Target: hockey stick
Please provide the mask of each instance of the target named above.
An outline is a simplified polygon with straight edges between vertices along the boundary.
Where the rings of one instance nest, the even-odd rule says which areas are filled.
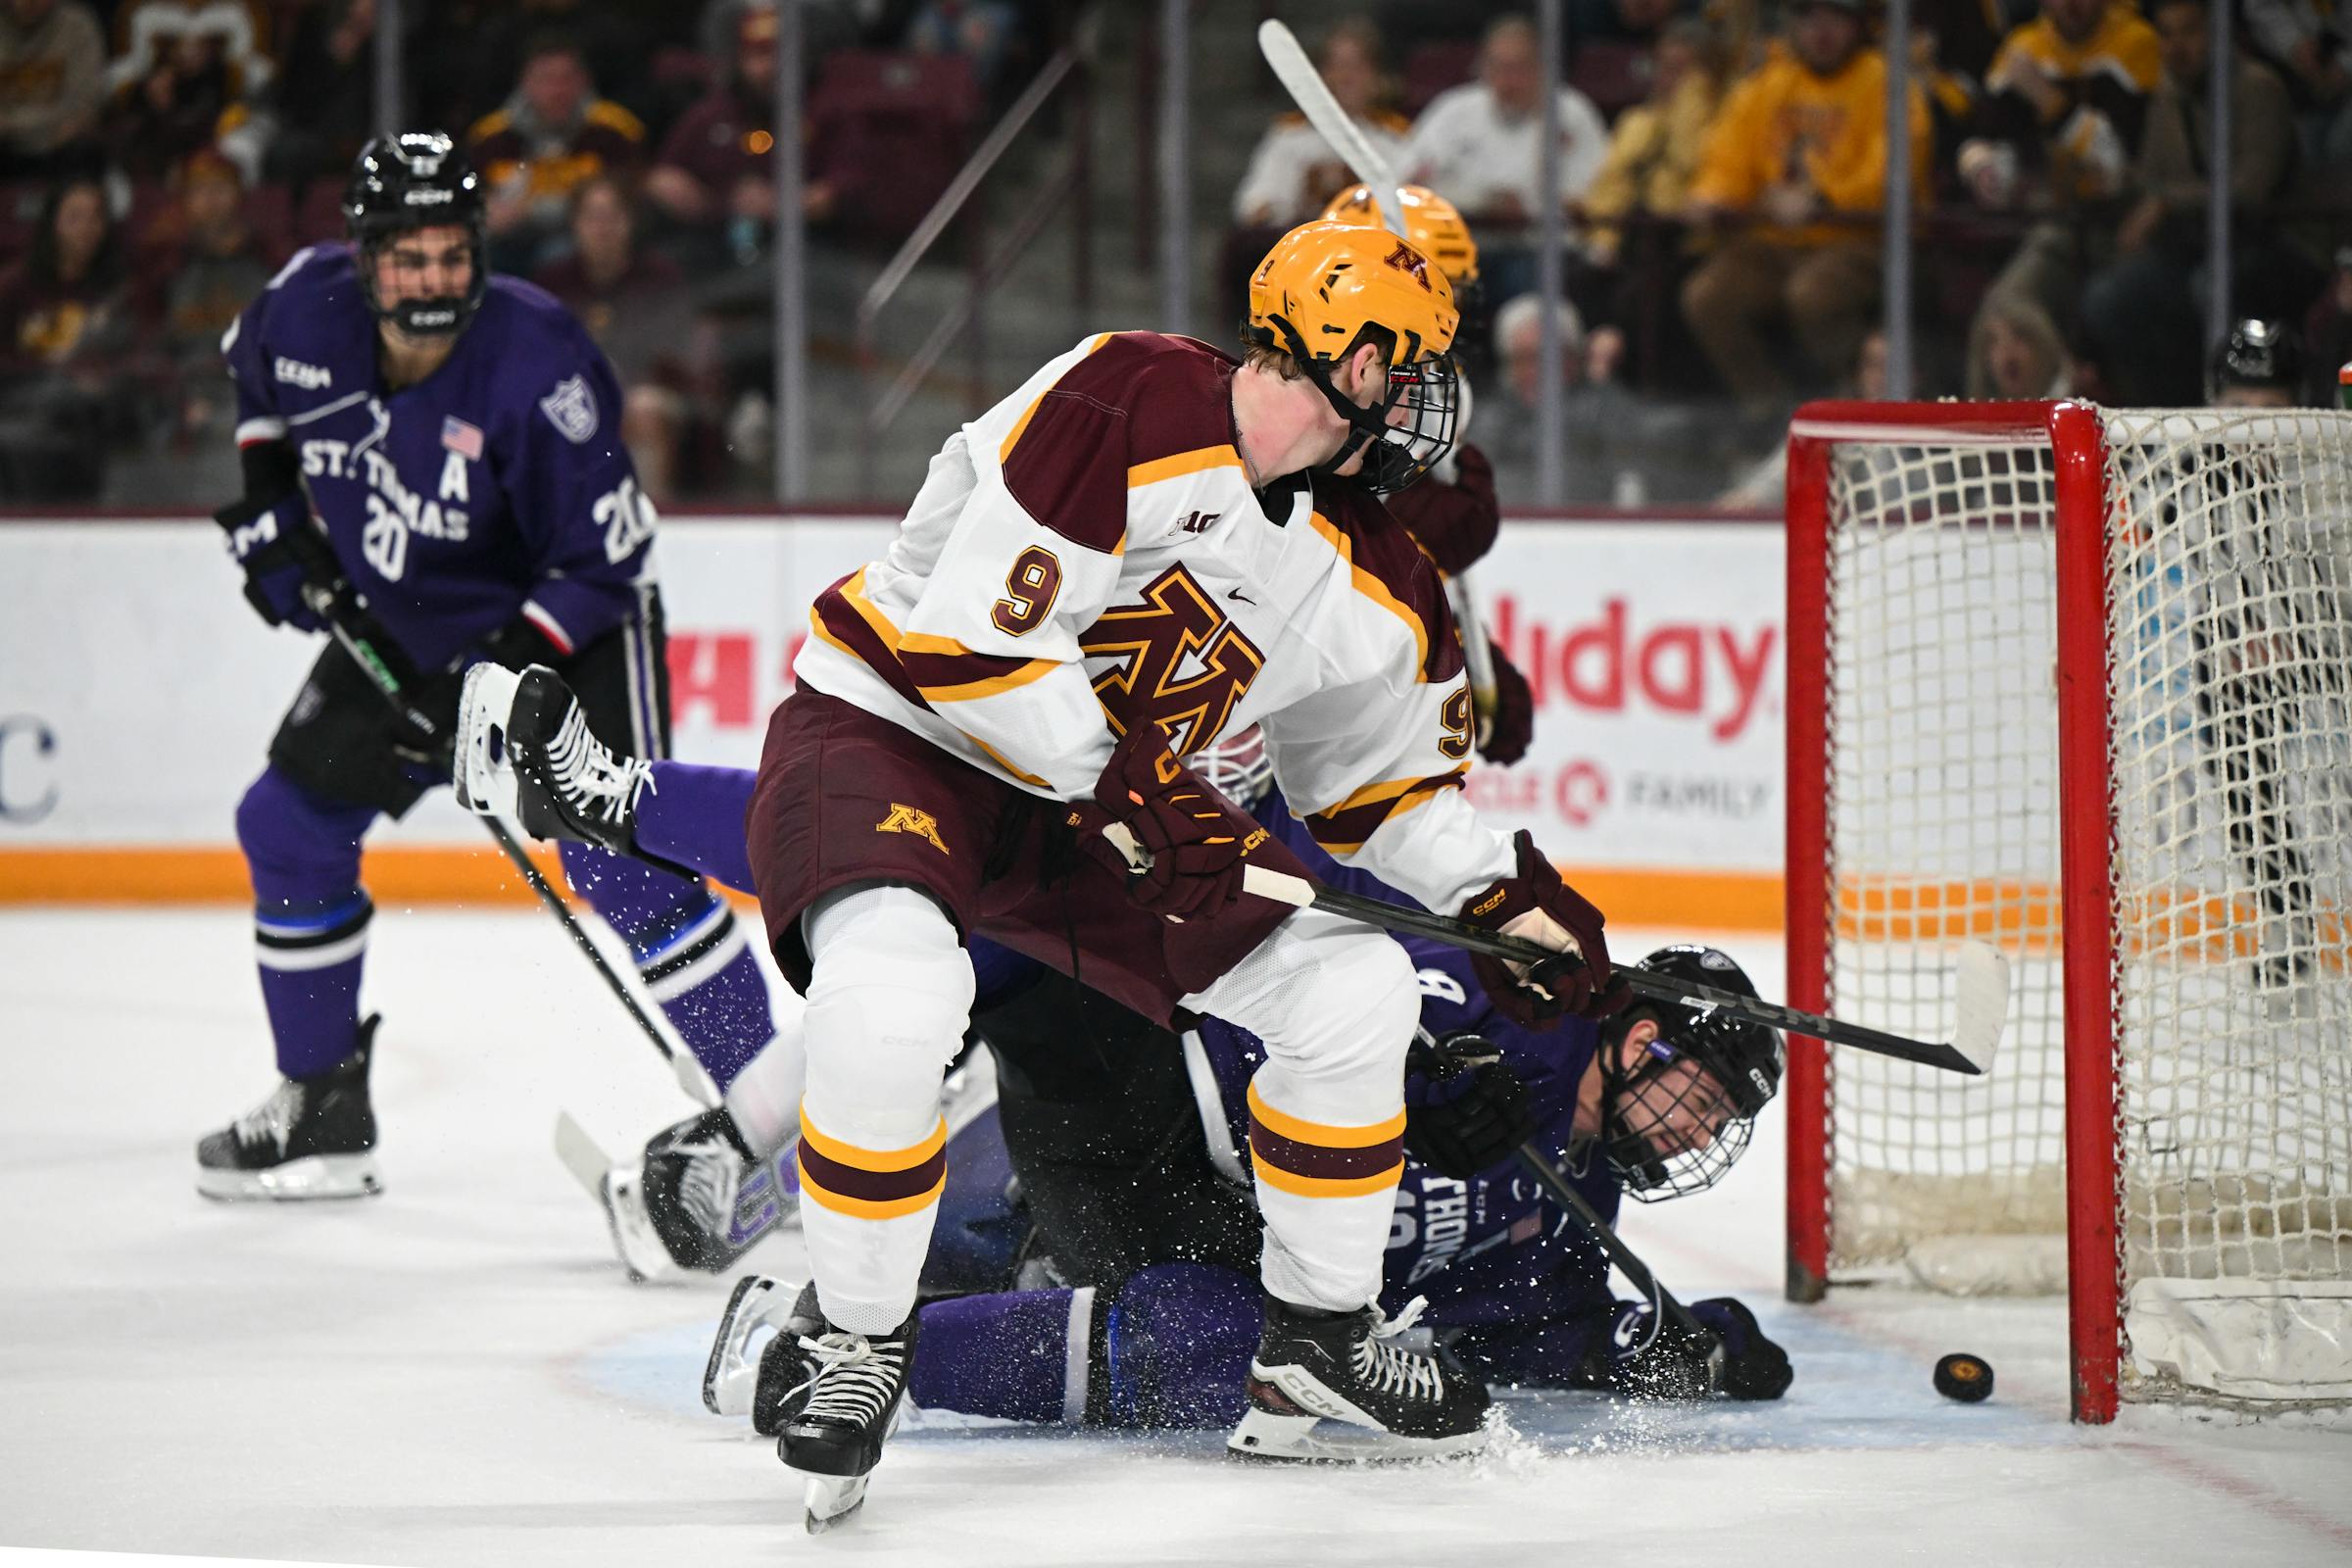
[[[1614,970],[1638,995],[1706,1010],[1715,1008],[1745,1020],[1880,1054],[1967,1075],[1982,1075],[1990,1064],[2008,1008],[2008,961],[1990,945],[1971,942],[1960,946],[1957,1024],[1954,1043],[1924,1042],[1623,965]],[[1561,954],[1525,939],[1503,936],[1455,918],[1326,887],[1310,879],[1250,864],[1243,871],[1245,892],[1300,907],[1313,907],[1404,934],[1420,936],[1509,962],[1531,965],[1559,958]]]
[[[714,1102],[699,1062],[676,1052],[505,824],[495,816],[482,816],[484,828],[671,1068],[673,1075],[692,1100],[704,1104]],[[378,649],[353,608],[354,592],[346,581],[330,585],[310,580],[302,586],[303,600],[401,719],[422,736],[442,746],[447,742],[440,725],[407,697],[400,678]]]
[[[1257,35],[1262,56],[1307,121],[1372,192],[1386,227],[1400,237],[1406,234],[1400,192],[1394,171],[1340,105],[1291,29],[1277,19],[1262,21]],[[1454,613],[1470,678],[1480,746],[1491,738],[1497,700],[1493,659],[1464,572],[1447,582],[1447,595]]]
[[[1724,1349],[1719,1337],[1696,1318],[1686,1305],[1667,1289],[1559,1171],[1548,1156],[1531,1141],[1520,1144],[1514,1157],[1600,1247],[1607,1257],[1639,1292],[1648,1297],[1656,1310],[1710,1345],[1710,1383],[1719,1386]]]

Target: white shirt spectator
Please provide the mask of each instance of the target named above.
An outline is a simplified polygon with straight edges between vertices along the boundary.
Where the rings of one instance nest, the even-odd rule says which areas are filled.
[[[1474,220],[1516,205],[1518,217],[1532,219],[1539,213],[1543,116],[1532,112],[1512,120],[1503,114],[1494,92],[1482,82],[1473,82],[1444,92],[1431,102],[1413,126],[1402,161],[1403,179],[1435,189]],[[1562,87],[1558,94],[1561,134],[1558,197],[1570,201],[1580,198],[1597,174],[1606,155],[1608,134],[1604,120],[1589,99],[1573,88]]]
[[[1237,224],[1294,226],[1318,217],[1333,196],[1358,182],[1341,156],[1299,113],[1279,115],[1260,139],[1234,196],[1233,217]],[[1394,166],[1404,150],[1408,123],[1399,116],[1383,111],[1354,120],[1377,154]]]

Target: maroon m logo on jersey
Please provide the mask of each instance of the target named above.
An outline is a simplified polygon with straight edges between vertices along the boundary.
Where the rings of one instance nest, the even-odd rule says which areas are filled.
[[[1086,656],[1115,661],[1092,684],[1122,732],[1139,720],[1156,721],[1168,732],[1171,750],[1182,758],[1204,748],[1216,738],[1263,665],[1263,655],[1224,615],[1185,568],[1177,565],[1145,587],[1141,603],[1106,610],[1079,638]]]

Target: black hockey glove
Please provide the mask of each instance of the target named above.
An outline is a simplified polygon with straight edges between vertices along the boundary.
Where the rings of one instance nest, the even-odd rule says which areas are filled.
[[[1690,1311],[1706,1332],[1694,1334],[1669,1315],[1660,1320],[1646,1302],[1618,1302],[1614,1308],[1605,1342],[1594,1346],[1594,1358],[1600,1361],[1594,1381],[1627,1397],[1652,1399],[1697,1399],[1718,1392],[1737,1400],[1779,1399],[1792,1382],[1792,1369],[1784,1349],[1763,1335],[1752,1313],[1735,1298],[1721,1298],[1690,1303]]]
[[[1439,1041],[1435,1047],[1416,1046],[1407,1057],[1405,1148],[1424,1165],[1442,1175],[1463,1181],[1508,1158],[1534,1133],[1537,1124],[1525,1085],[1481,1037],[1458,1033]]]

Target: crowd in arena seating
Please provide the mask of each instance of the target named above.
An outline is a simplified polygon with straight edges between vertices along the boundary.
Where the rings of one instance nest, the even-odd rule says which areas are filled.
[[[2306,339],[2310,402],[2332,402],[2336,367],[2352,354],[2352,9],[2319,0],[1915,0],[1909,73],[1915,320],[1912,395],[2027,398],[2077,394],[2136,405],[2202,402],[2205,352],[2210,3],[2235,5],[2231,93],[2232,314],[2281,321]],[[1767,451],[1800,397],[1885,389],[1882,278],[1888,86],[1875,0],[1571,0],[1560,102],[1559,191],[1571,244],[1562,298],[1569,500],[1624,501],[1679,468],[1707,483],[1708,465],[1650,461],[1661,447],[1736,460]],[[1466,326],[1465,358],[1502,382],[1478,416],[1508,485],[1527,470],[1533,342],[1544,306],[1532,297],[1542,61],[1529,19],[1427,0],[1391,0],[1331,29],[1322,58],[1369,133],[1389,138],[1401,172],[1458,206],[1480,238],[1485,320]],[[1337,171],[1296,147],[1302,129],[1287,115],[1270,128],[1237,207],[1229,258],[1250,251],[1264,226],[1317,207]],[[1729,492],[1742,504],[1765,498],[1769,460]]]
[[[342,235],[339,196],[372,122],[378,0],[0,0],[0,502],[92,500],[105,493],[103,466],[130,455],[182,472],[172,493],[190,494],[185,465],[220,466],[224,494],[235,463],[216,344],[237,312],[301,245]],[[493,268],[539,281],[590,320],[630,389],[624,426],[652,493],[665,497],[716,476],[729,407],[764,381],[765,333],[725,330],[764,290],[742,280],[766,258],[772,218],[776,0],[716,0],[664,7],[604,0],[402,0],[403,59],[413,121],[460,132],[487,185]],[[889,245],[908,231],[961,164],[977,129],[1041,55],[1054,0],[800,0],[807,50],[808,220],[853,244]]]
[[[1480,240],[1485,300],[1461,346],[1484,396],[1481,428],[1511,485],[1532,458],[1536,338],[1546,311],[1564,326],[1570,500],[1693,499],[1769,449],[1796,398],[1862,386],[1879,325],[1886,117],[1879,0],[1568,0],[1556,191],[1541,190],[1542,44],[1529,18],[1448,0],[1367,0],[1359,15],[1298,15],[1337,97],[1403,174],[1452,201]],[[1913,0],[1914,393],[1981,397],[2075,393],[2126,404],[2198,401],[2205,326],[2210,4],[2230,4],[2234,309],[2300,332],[2318,402],[2352,346],[2352,6],[2332,0]],[[188,466],[231,464],[214,343],[239,308],[300,245],[338,235],[345,172],[371,127],[377,0],[0,0],[0,501],[92,500],[107,492],[105,464],[146,461],[188,492]],[[727,440],[767,380],[764,266],[773,215],[775,0],[651,6],[610,0],[403,0],[411,120],[460,129],[489,186],[494,266],[545,284],[592,323],[630,390],[623,425],[653,495],[706,492],[745,469]],[[805,218],[826,240],[880,253],[909,232],[1071,18],[1058,0],[806,0]],[[1353,181],[1310,128],[1288,113],[1268,126],[1232,197],[1213,319],[1236,318],[1248,270],[1271,239]],[[1561,297],[1537,302],[1536,218],[1556,200],[1571,241]]]

